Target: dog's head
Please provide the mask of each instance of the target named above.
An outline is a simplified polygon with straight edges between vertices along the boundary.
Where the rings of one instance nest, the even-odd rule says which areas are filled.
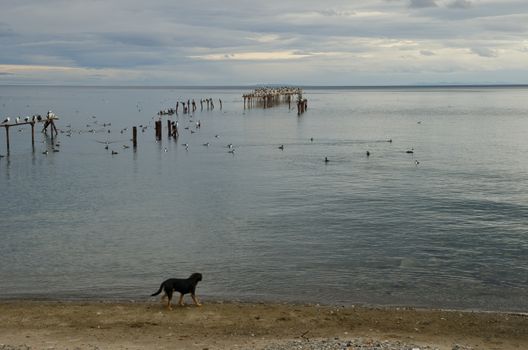
[[[194,273],[188,278],[197,282],[202,281],[202,274],[200,273]]]

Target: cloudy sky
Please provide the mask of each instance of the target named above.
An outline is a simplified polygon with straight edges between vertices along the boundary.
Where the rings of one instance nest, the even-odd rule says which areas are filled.
[[[528,83],[528,0],[301,0],[221,1],[197,0],[189,1],[167,0],[0,0],[0,84],[36,84],[137,85],[229,85],[252,84],[364,85],[433,84],[440,83]]]

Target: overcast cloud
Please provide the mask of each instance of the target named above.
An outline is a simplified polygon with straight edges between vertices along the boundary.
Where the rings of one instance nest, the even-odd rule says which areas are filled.
[[[351,85],[465,83],[528,83],[528,0],[354,0],[253,1],[94,0],[0,0],[0,84],[107,84],[218,85],[279,83],[322,85]]]

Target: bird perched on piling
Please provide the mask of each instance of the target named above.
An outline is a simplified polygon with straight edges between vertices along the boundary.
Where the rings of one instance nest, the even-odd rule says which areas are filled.
[[[15,119],[15,123],[18,124],[20,122],[20,118],[18,115]]]

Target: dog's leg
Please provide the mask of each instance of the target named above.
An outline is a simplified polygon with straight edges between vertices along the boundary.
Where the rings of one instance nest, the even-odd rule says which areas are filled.
[[[178,303],[179,306],[184,306],[183,301],[184,294],[180,294],[179,300]]]
[[[200,304],[195,294],[191,294],[191,296],[196,306],[202,306],[202,304]]]
[[[171,302],[172,296],[172,291],[168,293],[167,294],[168,300],[167,304],[168,310],[172,310]]]

